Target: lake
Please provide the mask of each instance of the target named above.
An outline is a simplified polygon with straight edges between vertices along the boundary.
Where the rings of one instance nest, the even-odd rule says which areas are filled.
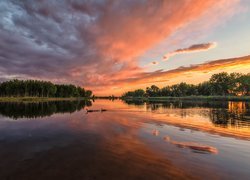
[[[250,179],[250,102],[195,102],[187,101],[177,102],[151,103],[115,100],[97,100],[93,102],[77,101],[67,101],[32,103],[0,103],[0,180],[59,179],[164,179]],[[86,113],[86,109],[97,110],[102,108],[108,111]]]

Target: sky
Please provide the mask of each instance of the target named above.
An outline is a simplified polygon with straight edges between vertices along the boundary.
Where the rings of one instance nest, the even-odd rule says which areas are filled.
[[[92,90],[97,95],[120,95],[126,91],[147,87],[153,84],[162,87],[182,82],[197,84],[208,79],[212,74],[224,71],[229,73],[233,72],[250,73],[250,0],[153,0],[92,0],[28,0],[24,1],[16,0],[0,0],[0,82],[12,79],[35,79],[51,81],[55,83],[70,83]]]

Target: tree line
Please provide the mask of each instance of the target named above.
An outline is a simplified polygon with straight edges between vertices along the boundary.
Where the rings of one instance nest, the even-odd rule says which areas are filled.
[[[196,85],[192,84],[188,84],[184,82],[177,84],[160,88],[155,85],[146,88],[146,90],[139,89],[132,91],[128,91],[121,96],[125,98],[128,97],[158,97],[169,96],[173,97],[194,96],[226,96],[230,95],[245,96],[250,95],[250,73],[246,74],[236,73],[232,73],[228,74],[227,72],[222,72],[217,74],[213,74],[209,80]]]
[[[92,95],[92,91],[70,84],[54,84],[50,82],[46,81],[32,80],[18,80],[17,79],[13,80],[7,81],[0,83],[0,96],[3,97],[91,97]]]

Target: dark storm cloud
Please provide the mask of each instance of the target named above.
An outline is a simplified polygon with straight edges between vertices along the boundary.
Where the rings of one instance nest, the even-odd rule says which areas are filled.
[[[83,24],[87,22],[87,17],[82,17],[83,15],[75,15],[66,1],[59,1],[61,2],[51,1],[1,1],[1,12],[2,17],[0,21],[1,26],[0,35],[0,63],[1,67],[7,69],[9,74],[24,74],[28,76],[34,76],[42,78],[56,78],[61,76],[66,78],[71,75],[67,72],[73,64],[81,61],[77,59],[88,55],[87,41],[82,41],[80,34],[76,29],[78,25]],[[82,63],[87,62],[87,58]]]

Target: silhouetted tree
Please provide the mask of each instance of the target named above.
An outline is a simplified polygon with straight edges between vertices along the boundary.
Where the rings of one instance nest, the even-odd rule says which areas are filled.
[[[77,86],[71,84],[67,85],[64,84],[60,85],[56,84],[56,85],[52,83],[47,81],[29,80],[19,80],[16,79],[12,80],[0,83],[0,96],[5,97],[27,97],[25,96],[34,97],[91,97],[92,93],[92,91],[88,91],[86,94],[84,88],[79,87],[75,87]]]

